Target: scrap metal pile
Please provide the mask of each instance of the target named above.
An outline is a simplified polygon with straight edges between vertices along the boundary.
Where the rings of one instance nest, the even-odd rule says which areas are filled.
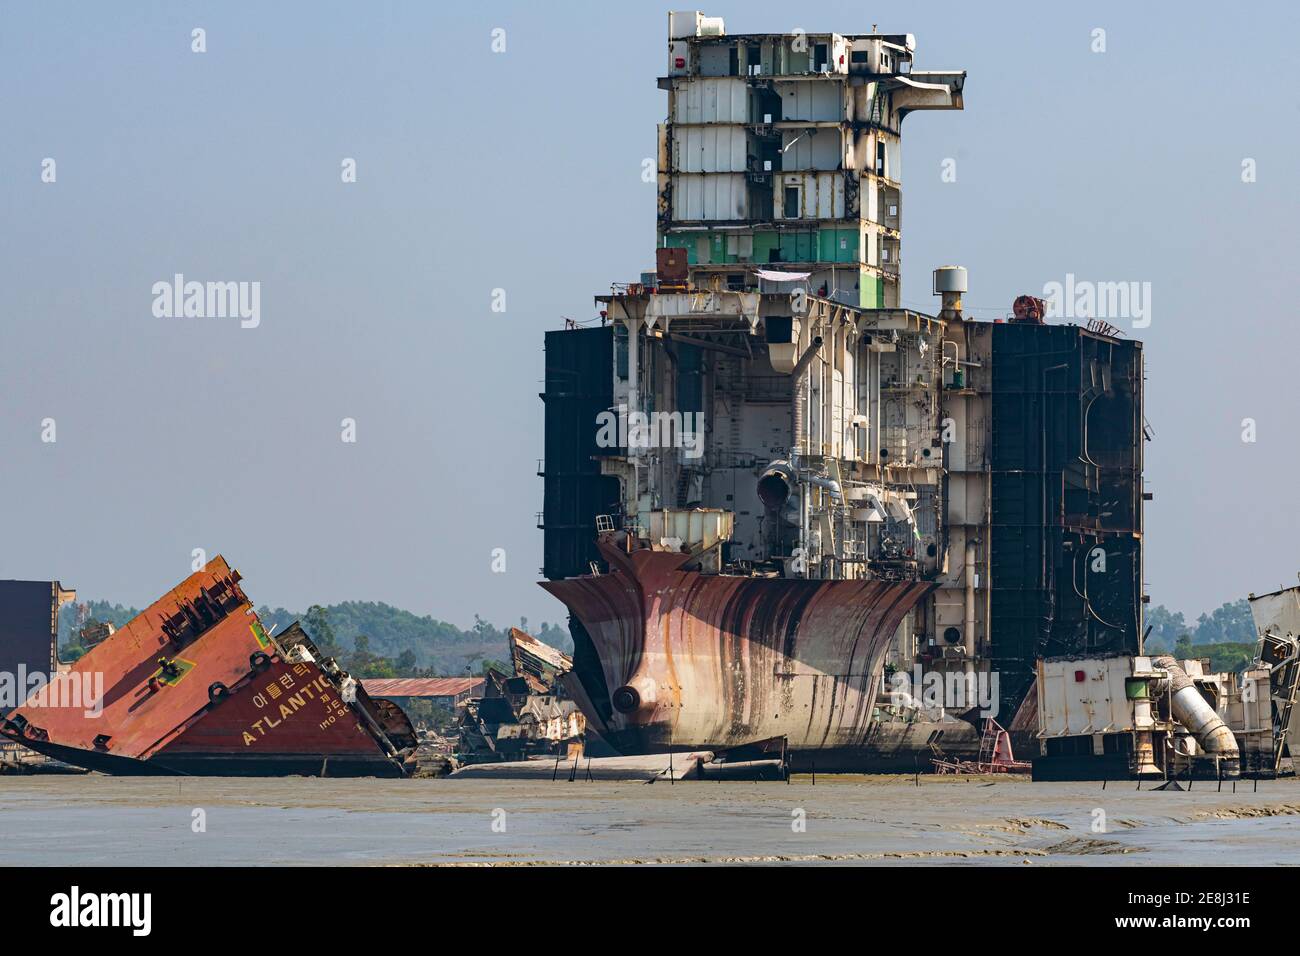
[[[468,701],[459,719],[460,742],[458,748],[460,758],[465,762],[508,761],[546,754],[568,754],[574,747],[581,748],[586,728],[586,721],[577,704],[566,695],[560,686],[560,679],[572,669],[572,661],[568,656],[517,628],[511,628],[510,646],[515,675],[511,677],[489,668],[484,696]]]

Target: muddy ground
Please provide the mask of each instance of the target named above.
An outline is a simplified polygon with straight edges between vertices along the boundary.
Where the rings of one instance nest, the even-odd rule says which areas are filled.
[[[1231,784],[1195,783],[1191,792],[1136,791],[1134,783],[1082,784],[956,778],[910,777],[795,777],[791,783],[691,782],[624,783],[559,781],[116,778],[94,775],[73,777],[0,776],[0,865],[152,865],[315,864],[499,865],[625,863],[765,863],[1045,865],[1205,864],[1300,864],[1300,784],[1291,779]]]

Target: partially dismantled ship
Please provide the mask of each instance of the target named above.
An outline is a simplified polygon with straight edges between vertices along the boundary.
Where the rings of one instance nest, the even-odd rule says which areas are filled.
[[[218,556],[69,666],[59,665],[51,679],[0,722],[0,734],[34,751],[77,766],[113,774],[263,776],[401,776],[404,761],[416,745],[416,735],[406,715],[392,701],[369,697],[359,683],[321,652],[296,622],[279,635],[267,633],[239,584],[240,575]]]
[[[722,20],[692,12],[669,14],[667,121],[659,127],[656,269],[595,298],[598,316],[546,335],[543,586],[567,606],[576,651],[567,684],[593,731],[619,752],[781,750],[795,769],[909,769],[932,755],[975,756],[983,717],[994,716],[1016,734],[1032,734],[1035,661],[1042,656],[1140,651],[1142,611],[1142,350],[1111,325],[1044,325],[1042,300],[1022,296],[1006,319],[978,322],[963,314],[966,269],[935,269],[936,315],[907,307],[900,292],[901,123],[913,111],[962,109],[965,73],[915,71],[912,35],[726,34]]]

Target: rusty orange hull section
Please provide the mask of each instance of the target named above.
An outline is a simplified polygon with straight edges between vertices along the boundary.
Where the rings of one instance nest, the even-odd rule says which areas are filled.
[[[358,703],[343,703],[338,682],[315,659],[286,659],[286,648],[266,633],[239,585],[239,575],[219,557],[189,577],[35,693],[0,725],[1,733],[31,749],[89,769],[122,774],[281,775],[401,775],[401,766],[384,747],[385,734],[374,726],[384,721],[380,708],[358,688]],[[370,709],[381,716],[378,721],[366,720]]]
[[[875,702],[884,655],[900,624],[934,586],[925,582],[829,581],[743,577],[682,570],[689,556],[648,550],[625,551],[602,540],[600,547],[611,568],[608,574],[545,582],[541,585],[567,605],[578,627],[575,670],[567,682],[591,724],[617,749],[627,754],[676,749],[729,749],[780,738],[791,753],[849,754],[869,748],[877,731]]]

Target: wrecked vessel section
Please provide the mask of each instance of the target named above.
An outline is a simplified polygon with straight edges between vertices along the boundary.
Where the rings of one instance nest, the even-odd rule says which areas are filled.
[[[862,747],[871,731],[883,655],[898,626],[934,586],[926,582],[768,580],[684,570],[690,556],[644,550],[625,551],[602,540],[612,573],[547,583],[545,587],[568,605],[593,645],[601,666],[601,682],[584,681],[586,715],[613,747],[628,754],[662,749],[733,748],[781,737],[791,752]],[[611,688],[605,708],[594,705]]]
[[[655,268],[596,297],[593,319],[546,335],[543,586],[567,605],[575,644],[573,671],[563,678],[594,729],[623,751],[770,745],[820,755],[821,767],[910,766],[936,755],[977,757],[983,717],[995,717],[1024,748],[1033,734],[1034,661],[1044,654],[1139,651],[1142,625],[1142,350],[1110,325],[1047,326],[1045,302],[1032,296],[1010,297],[1004,320],[973,322],[962,310],[970,276],[959,265],[934,268],[935,315],[904,306],[901,296],[902,126],[964,108],[964,72],[917,70],[916,38],[906,34],[728,34],[718,19],[669,15],[665,121],[659,126]]]
[[[323,657],[296,623],[278,638],[268,634],[241,588],[239,575],[219,556],[54,677],[4,720],[0,732],[27,748],[88,769],[127,774],[272,775],[401,775],[401,758],[414,744],[414,732],[404,714],[388,701],[372,700],[331,660]]]

